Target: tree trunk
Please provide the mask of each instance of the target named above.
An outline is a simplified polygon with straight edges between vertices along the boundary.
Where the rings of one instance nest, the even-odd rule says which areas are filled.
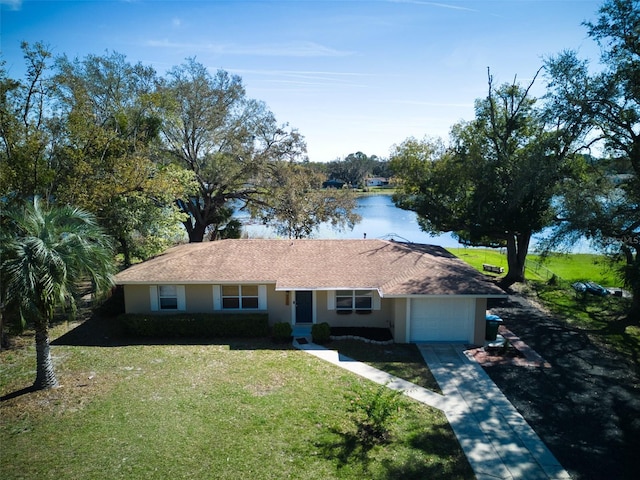
[[[632,296],[632,303],[628,315],[628,320],[636,325],[640,324],[640,247],[635,247],[635,256],[632,252],[627,257],[627,267],[625,271],[625,279],[627,284],[630,288]]]
[[[204,225],[203,223],[196,221],[194,226],[192,223],[191,228],[186,229],[188,230],[189,242],[192,243],[203,242],[207,225]]]
[[[4,325],[3,316],[4,305],[0,299],[0,351],[1,351],[5,348],[6,340],[4,329]]]
[[[512,284],[525,281],[525,266],[526,258],[531,237],[531,232],[526,233],[510,234],[507,237],[507,256],[508,268],[507,275],[501,280],[500,285],[504,288],[509,288]]]
[[[188,215],[188,218],[183,222],[189,238],[189,243],[194,243],[203,242],[207,225],[203,218],[206,216],[206,211],[200,211],[199,200],[192,199],[188,201],[179,200],[176,202],[180,210]]]
[[[48,334],[46,326],[43,328],[40,326],[36,326],[35,342],[36,344],[36,366],[37,370],[34,385],[35,389],[42,389],[53,388],[59,386],[55,373],[50,352],[50,347]]]
[[[128,267],[132,265],[132,262],[131,255],[128,243],[126,239],[121,237],[119,240],[121,247],[124,259],[124,267]]]
[[[633,297],[631,306],[627,317],[629,321],[635,325],[640,324],[640,289],[635,289],[632,293]]]

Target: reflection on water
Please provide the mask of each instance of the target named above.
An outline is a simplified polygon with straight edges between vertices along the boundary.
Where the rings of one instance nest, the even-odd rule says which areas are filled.
[[[370,239],[381,238],[388,239],[393,238],[397,240],[438,245],[446,247],[457,247],[462,246],[449,234],[444,234],[433,237],[421,230],[416,219],[416,213],[397,208],[393,203],[390,195],[371,195],[358,197],[357,213],[363,218],[352,230],[335,231],[329,224],[322,224],[313,237],[323,239],[354,239],[366,237]],[[244,231],[252,238],[276,238],[277,236],[273,229],[260,225],[245,225]]]

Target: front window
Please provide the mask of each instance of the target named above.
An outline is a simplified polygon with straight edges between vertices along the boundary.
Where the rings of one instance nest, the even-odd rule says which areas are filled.
[[[174,285],[160,285],[158,288],[158,292],[159,306],[160,310],[178,310],[178,296],[177,287]]]
[[[357,312],[370,312],[372,309],[372,291],[368,290],[342,290],[336,292],[336,310],[343,313],[355,310]]]
[[[259,290],[257,285],[224,285],[222,288],[222,309],[250,309],[255,310],[259,308]]]

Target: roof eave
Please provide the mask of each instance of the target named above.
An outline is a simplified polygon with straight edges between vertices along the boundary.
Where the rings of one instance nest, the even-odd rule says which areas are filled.
[[[507,298],[509,294],[494,294],[474,293],[470,294],[466,293],[451,293],[447,294],[443,293],[434,294],[424,293],[400,293],[396,294],[391,294],[381,295],[381,298],[430,298],[441,297],[446,298],[455,297],[478,298]]]

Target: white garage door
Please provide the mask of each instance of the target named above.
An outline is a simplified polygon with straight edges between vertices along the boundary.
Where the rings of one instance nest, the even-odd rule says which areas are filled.
[[[410,339],[412,342],[429,341],[452,342],[469,342],[473,340],[475,309],[475,300],[464,298],[432,298],[428,299],[411,299],[411,308]]]

